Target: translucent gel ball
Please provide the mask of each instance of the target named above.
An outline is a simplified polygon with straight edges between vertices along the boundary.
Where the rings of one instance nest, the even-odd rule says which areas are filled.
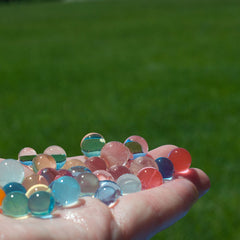
[[[19,152],[18,157],[19,161],[23,164],[29,166],[33,165],[32,164],[32,162],[33,158],[37,155],[37,153],[34,149],[29,147],[26,147],[24,148]]]
[[[117,165],[115,165],[111,167],[108,170],[108,172],[113,176],[114,180],[116,180],[122,175],[128,173],[130,173],[130,170],[125,166]]]
[[[5,198],[6,194],[2,188],[0,188],[0,207],[1,207],[3,199]]]
[[[32,215],[36,217],[41,217],[45,216],[50,215],[54,208],[55,202],[55,201],[51,193],[44,191],[40,191],[33,193],[28,200],[28,207]]]
[[[142,147],[138,142],[130,141],[126,141],[128,142],[124,143],[126,147],[127,146],[129,148],[130,152],[134,154],[139,153],[143,153],[142,148]]]
[[[58,175],[58,171],[56,169],[52,168],[46,168],[42,169],[37,173],[42,176],[46,179],[48,183],[47,185],[49,185],[53,180],[54,182],[55,177]]]
[[[70,159],[69,161],[68,159],[62,168],[63,169],[70,169],[71,167],[78,166],[84,166],[84,167],[86,166],[85,163],[84,164],[81,160],[77,159]]]
[[[80,144],[81,149],[84,155],[88,157],[97,156],[99,156],[102,148],[105,144],[106,142],[102,135],[101,135],[97,133],[90,133],[86,135],[85,135],[82,140]]]
[[[76,167],[71,167],[69,170],[74,178],[75,177],[76,177],[81,174],[87,172],[91,173],[91,170],[89,168],[82,166],[74,166]]]
[[[42,184],[37,184],[33,186],[28,189],[26,193],[27,198],[30,198],[31,195],[37,192],[42,191],[48,192],[51,193],[51,189],[46,185]]]
[[[45,177],[36,173],[33,173],[33,174],[27,177],[25,177],[22,183],[22,184],[25,188],[27,190],[34,185],[39,184],[43,184],[47,185],[49,184]]]
[[[7,159],[0,162],[0,186],[3,186],[10,182],[15,182],[22,183],[22,182],[24,178],[24,168],[22,164],[19,161],[11,159]]]
[[[6,215],[17,218],[20,217],[26,216],[28,213],[28,199],[23,192],[9,192],[11,193],[7,194],[3,201],[2,206],[3,214]]]
[[[124,142],[125,145],[127,142],[136,142],[140,144],[142,149],[142,152],[147,153],[148,151],[148,144],[146,140],[142,137],[140,136],[135,135],[128,137]]]
[[[143,190],[148,189],[159,186],[163,183],[163,178],[161,174],[157,169],[149,167],[147,167],[142,169],[138,172],[137,176],[140,180],[142,185],[142,188]]]
[[[97,177],[99,181],[108,180],[114,181],[114,178],[113,177],[108,171],[104,170],[97,170],[92,173]]]
[[[56,169],[56,162],[54,158],[50,155],[44,154],[40,154],[38,155],[33,159],[32,163],[34,172],[37,172],[41,170],[41,169],[48,168],[52,168]]]
[[[7,194],[11,192],[17,192],[15,191],[26,193],[26,189],[25,188],[22,184],[15,182],[11,182],[7,184],[3,187],[4,192]]]
[[[105,144],[101,151],[101,159],[102,157],[107,164],[109,168],[110,167],[114,165],[124,165],[128,160],[130,156],[130,151],[125,145],[120,142],[114,141],[113,141]]]
[[[81,191],[80,187],[76,179],[73,178],[68,176],[64,176],[60,178],[59,178],[51,183],[50,188],[51,186],[53,196],[57,205],[62,206],[69,206],[74,204],[77,202],[80,195]]]
[[[139,178],[133,174],[123,174],[118,178],[116,182],[119,186],[121,189],[123,194],[127,194],[141,191],[142,187],[141,182]]]
[[[93,172],[97,170],[106,170],[106,164],[104,160],[99,157],[91,157],[87,159],[86,159],[85,163],[86,167],[87,167]]]
[[[65,151],[62,147],[55,145],[51,146],[50,146],[44,150],[44,154],[51,155],[55,159],[57,166],[56,168],[59,169],[63,167],[66,162],[67,155]]]
[[[105,181],[100,181],[99,184],[99,188],[102,187],[111,187],[115,189],[116,191],[120,191],[120,192],[122,196],[122,191],[121,189],[116,182],[108,180],[103,180]]]
[[[168,157],[171,161],[173,163],[174,169],[175,172],[179,172],[188,170],[191,165],[192,160],[191,157],[190,153],[185,149],[183,148],[175,148],[170,152]]]
[[[169,159],[164,157],[159,157],[161,158],[158,158],[154,161],[157,163],[158,167],[160,173],[162,174],[163,178],[172,178],[174,170],[174,168],[173,164]]]

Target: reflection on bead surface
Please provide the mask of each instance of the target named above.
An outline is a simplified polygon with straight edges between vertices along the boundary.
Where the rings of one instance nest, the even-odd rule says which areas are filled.
[[[140,180],[142,185],[142,189],[148,189],[159,186],[163,183],[163,179],[161,174],[157,169],[149,167],[147,167],[142,169],[138,172],[137,176]]]
[[[23,148],[20,152],[19,151],[18,158],[22,164],[30,166],[32,165],[32,161],[35,156],[37,155],[37,153],[34,149],[29,147],[27,147]]]
[[[87,159],[86,159],[85,163],[86,167],[87,167],[93,172],[97,170],[106,170],[106,164],[104,160],[99,157],[91,157]]]
[[[26,193],[26,189],[25,188],[22,184],[15,182],[11,182],[7,184],[3,187],[4,192],[7,194],[14,191],[15,192],[21,192]]]
[[[62,147],[55,145],[51,146],[50,146],[44,150],[44,154],[50,155],[55,158],[56,164],[56,169],[59,169],[63,167],[66,162],[66,159],[67,155],[65,151]]]
[[[36,173],[33,173],[33,174],[27,177],[25,177],[22,183],[22,184],[25,188],[27,190],[32,186],[38,184],[43,184],[48,185],[48,181],[43,176]]]
[[[51,183],[52,194],[53,194],[56,204],[60,206],[68,206],[76,203],[77,202],[80,195],[81,190],[79,185],[76,179],[73,178],[68,176],[64,176],[60,178],[59,178]]]
[[[111,167],[108,170],[108,172],[112,175],[115,180],[116,180],[122,175],[128,173],[130,173],[130,170],[125,166],[117,165],[115,165]]]
[[[63,169],[70,169],[71,167],[78,166],[86,166],[85,163],[84,164],[81,160],[75,159],[70,159],[69,161],[68,159],[62,168]]]
[[[55,202],[55,201],[51,193],[44,191],[39,191],[34,193],[30,196],[30,197],[28,201],[28,207],[30,211],[33,216],[40,217],[48,215],[50,215],[54,208]]]
[[[125,164],[128,160],[130,156],[130,151],[125,145],[120,142],[114,141],[113,141],[105,144],[101,151],[101,158],[103,158],[107,165],[110,167],[114,165],[121,165]]]
[[[50,184],[55,178],[58,173],[58,171],[56,169],[52,168],[46,168],[42,169],[37,173],[42,176],[47,180],[48,184]]]
[[[3,214],[6,215],[13,217],[22,217],[28,214],[28,200],[24,193],[20,192],[9,192],[11,193],[7,194],[3,201],[2,206]]]
[[[159,157],[161,158],[158,158],[154,161],[157,163],[158,167],[160,173],[162,174],[163,178],[170,178],[174,175],[173,174],[174,169],[173,164],[169,159],[164,157]]]
[[[132,141],[128,141],[124,143],[125,145],[126,146],[127,146],[132,154],[141,153],[143,152],[142,149],[141,145],[137,142]]]
[[[140,136],[134,135],[129,137],[124,141],[125,145],[126,143],[131,141],[132,142],[136,142],[140,144],[142,149],[142,152],[147,153],[148,151],[148,144],[146,140],[142,137]]]
[[[115,202],[121,195],[121,194],[120,190],[114,188],[110,186],[106,186],[104,187],[100,187],[96,192],[94,197],[100,200],[107,205],[109,205]]]
[[[32,163],[34,172],[37,172],[42,169],[47,168],[52,168],[56,169],[56,163],[55,159],[51,156],[46,154],[41,154],[37,155],[33,160]]]
[[[91,173],[91,170],[89,168],[82,166],[74,166],[76,167],[71,167],[69,170],[74,178],[75,177],[76,177],[82,173],[88,172]]]
[[[7,159],[1,162],[0,163],[0,186],[3,186],[10,182],[16,182],[20,183],[23,181],[24,177],[24,169],[22,165],[19,161],[11,159]]]
[[[2,202],[6,195],[6,194],[2,188],[0,188],[0,207],[2,204]]]
[[[114,178],[113,177],[108,171],[104,170],[97,170],[92,173],[95,175],[96,175],[99,181],[108,180],[114,181]]]
[[[28,198],[34,193],[40,191],[42,191],[49,192],[50,194],[51,190],[47,185],[41,184],[37,184],[33,186],[28,189],[26,193],[27,198]]]
[[[92,173],[84,172],[86,173],[82,173],[75,177],[75,178],[80,186],[81,190],[81,196],[86,195],[94,195],[99,186],[99,181],[97,177]]]
[[[171,161],[172,162],[174,167],[174,171],[177,172],[186,171],[190,166],[192,161],[190,153],[185,149],[183,148],[175,148],[170,152],[168,157]]]
[[[141,187],[141,182],[139,178],[133,174],[123,174],[118,178],[116,182],[119,186],[121,189],[123,194],[127,194],[141,191],[142,185]]]
[[[131,172],[135,174],[136,175],[139,171],[141,169],[147,167],[152,167],[158,169],[158,166],[156,162],[151,157],[145,156],[143,157],[139,157],[132,161],[131,160],[131,164],[129,168]]]
[[[97,156],[99,156],[102,148],[105,144],[106,142],[102,135],[101,135],[97,133],[90,133],[86,135],[85,135],[82,140],[80,144],[81,149],[84,155],[88,157]]]

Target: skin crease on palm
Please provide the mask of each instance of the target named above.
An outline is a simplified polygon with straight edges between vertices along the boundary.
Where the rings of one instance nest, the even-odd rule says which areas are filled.
[[[210,182],[208,177],[201,169],[191,168],[183,173],[179,173],[174,180],[168,182],[158,187],[127,195],[120,197],[115,205],[110,208],[98,200],[89,197],[81,198],[77,205],[68,208],[58,209],[52,213],[53,218],[49,219],[40,219],[32,217],[21,219],[16,219],[0,214],[0,240],[13,240],[17,239],[32,240],[41,240],[45,239],[54,240],[81,240],[94,239],[104,240],[111,239],[115,240],[130,239],[148,239],[157,233],[170,226],[184,216],[198,199],[206,193],[210,187]],[[153,157],[161,156],[166,158],[168,153],[177,146],[171,145],[164,145],[148,152]],[[82,159],[82,155],[74,158]]]

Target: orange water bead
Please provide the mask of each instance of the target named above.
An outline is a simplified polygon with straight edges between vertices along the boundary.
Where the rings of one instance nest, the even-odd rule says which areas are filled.
[[[33,159],[32,163],[34,172],[37,172],[42,169],[47,168],[52,168],[56,169],[57,164],[56,163],[55,158],[50,155],[44,154],[40,154],[38,155]]]
[[[25,188],[27,190],[34,185],[39,184],[43,184],[48,185],[48,182],[45,177],[36,173],[33,173],[33,174],[27,177],[25,177],[22,183],[22,184]]]
[[[82,166],[86,167],[85,163],[78,159],[69,159],[69,161],[68,159],[62,168],[63,169],[67,169],[67,170],[71,168],[72,167],[78,166]]]
[[[0,188],[0,207],[2,204],[2,202],[6,195],[3,189]]]

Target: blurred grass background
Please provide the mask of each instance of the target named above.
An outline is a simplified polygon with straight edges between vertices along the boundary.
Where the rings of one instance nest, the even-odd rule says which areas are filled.
[[[156,235],[153,239],[185,240],[192,239],[240,239],[240,232],[237,227],[240,221],[239,198],[239,164],[240,149],[239,145],[240,67],[240,2],[232,0],[118,0],[95,0],[78,2],[22,3],[0,4],[0,157],[17,158],[18,152],[25,146],[33,147],[40,154],[47,146],[55,144],[62,146],[70,156],[81,154],[79,144],[83,136],[90,132],[99,132],[109,141],[114,140],[123,141],[130,135],[140,135],[147,140],[151,149],[161,145],[171,143],[188,149],[193,157],[192,166],[203,169],[210,177],[213,188],[191,210],[187,216],[170,228]]]

